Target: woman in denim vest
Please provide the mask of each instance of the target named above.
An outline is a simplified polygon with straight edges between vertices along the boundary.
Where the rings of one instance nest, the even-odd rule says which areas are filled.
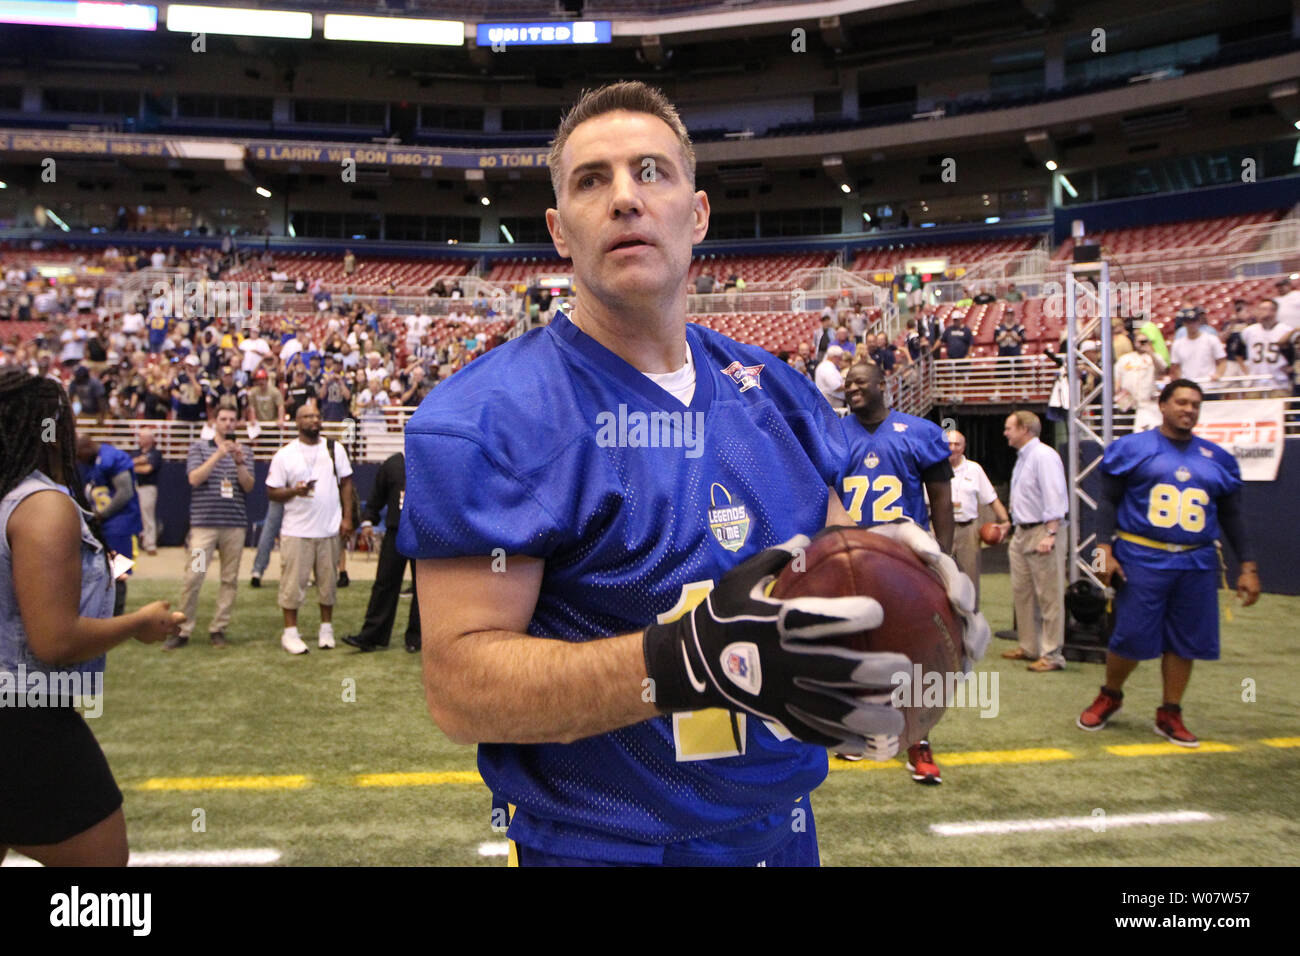
[[[170,611],[167,602],[154,602],[130,614],[112,618],[114,590],[109,551],[76,479],[74,419],[67,394],[57,382],[12,367],[0,369],[0,591],[0,860],[10,847],[46,865],[126,865],[128,851],[121,796],[103,753],[76,705],[83,705],[93,717],[102,705],[102,675],[106,651],[130,638],[153,644],[176,632],[184,615]]]

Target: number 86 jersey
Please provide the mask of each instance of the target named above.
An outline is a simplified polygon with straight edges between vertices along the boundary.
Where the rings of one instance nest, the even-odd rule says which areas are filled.
[[[1219,536],[1217,501],[1242,487],[1239,467],[1234,457],[1219,446],[1195,435],[1187,442],[1175,442],[1156,429],[1119,438],[1105,450],[1101,471],[1124,482],[1125,491],[1116,516],[1119,532],[1178,547],[1177,551],[1148,547],[1124,548],[1127,561],[1138,555],[1142,564],[1173,569],[1218,569],[1217,553],[1209,547]]]

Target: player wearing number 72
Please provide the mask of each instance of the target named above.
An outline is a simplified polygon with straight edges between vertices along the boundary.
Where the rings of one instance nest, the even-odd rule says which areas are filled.
[[[844,394],[850,413],[841,421],[849,453],[839,485],[843,504],[851,519],[861,527],[868,528],[909,519],[928,531],[932,511],[934,534],[943,553],[953,552],[954,516],[951,501],[952,469],[944,430],[928,420],[890,410],[885,398],[885,375],[879,365],[865,361],[854,365],[845,378]],[[916,782],[928,785],[941,784],[941,775],[927,739],[909,747],[907,766]]]
[[[1162,658],[1163,700],[1156,713],[1154,732],[1183,747],[1197,747],[1200,741],[1183,724],[1180,704],[1195,660],[1216,660],[1219,656],[1217,589],[1219,558],[1214,544],[1221,531],[1242,565],[1237,590],[1245,606],[1255,603],[1260,591],[1257,569],[1240,517],[1241,474],[1235,458],[1222,448],[1191,433],[1199,418],[1202,395],[1199,385],[1181,378],[1164,387],[1159,400],[1161,428],[1123,437],[1108,445],[1102,461],[1103,487],[1099,503],[1098,534],[1103,583],[1116,585],[1115,626],[1108,650],[1105,683],[1094,703],[1079,716],[1077,725],[1085,731],[1101,730],[1121,706],[1123,684],[1141,660]]]

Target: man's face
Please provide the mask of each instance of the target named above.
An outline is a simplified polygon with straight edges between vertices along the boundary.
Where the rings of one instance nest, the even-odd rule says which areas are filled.
[[[1159,408],[1161,412],[1165,427],[1175,431],[1190,432],[1198,422],[1202,398],[1201,394],[1192,388],[1181,387],[1174,390],[1168,401],[1159,403]]]
[[[1030,436],[1028,430],[1022,426],[1015,415],[1010,415],[1004,423],[1004,435],[1012,448],[1018,449],[1026,443]]]
[[[1276,322],[1278,309],[1275,301],[1271,300],[1266,300],[1260,304],[1259,311],[1259,321],[1266,327],[1270,327]]]
[[[319,437],[321,426],[321,415],[314,405],[304,405],[297,411],[295,420],[300,434],[313,440]]]
[[[217,413],[215,426],[218,434],[224,439],[230,439],[233,435],[236,429],[237,415],[235,411],[230,409],[222,409]]]
[[[960,463],[964,455],[966,444],[964,437],[959,432],[949,432],[948,444],[950,451],[950,462],[955,465]]]
[[[877,406],[883,403],[883,381],[873,368],[864,364],[859,364],[851,368],[844,380],[844,392],[846,404],[852,412],[868,406]]]
[[[558,207],[546,210],[547,225],[559,255],[573,258],[575,278],[582,291],[609,305],[664,299],[684,286],[694,245],[706,235],[710,208],[706,193],[694,189],[682,149],[670,127],[656,116],[616,110],[590,119],[575,128],[564,146]]]

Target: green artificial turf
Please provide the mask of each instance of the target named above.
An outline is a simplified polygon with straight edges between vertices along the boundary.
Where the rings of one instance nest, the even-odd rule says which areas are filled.
[[[878,770],[833,762],[832,774],[812,798],[824,864],[835,865],[1277,865],[1294,863],[1300,849],[1300,749],[1267,746],[1259,740],[1300,735],[1299,599],[1267,595],[1224,627],[1223,660],[1197,666],[1183,707],[1187,725],[1204,740],[1234,745],[1237,752],[1122,757],[1106,752],[1110,745],[1161,743],[1150,727],[1159,697],[1158,665],[1144,664],[1130,680],[1124,708],[1105,731],[1087,735],[1074,727],[1075,716],[1092,700],[1103,675],[1100,665],[1071,663],[1066,671],[1039,675],[998,656],[1014,644],[997,639],[980,669],[999,671],[999,714],[985,719],[974,709],[952,710],[931,735],[945,782],[939,788],[915,785],[899,762]],[[195,641],[176,653],[131,642],[110,654],[103,716],[90,722],[126,795],[125,807],[133,851],[276,847],[288,865],[504,865],[479,849],[505,839],[491,827],[490,796],[481,783],[446,782],[413,786],[357,786],[359,774],[473,771],[473,748],[452,744],[433,726],[425,710],[418,657],[401,648],[408,598],[402,601],[392,650],[363,656],[340,642],[360,625],[370,587],[366,581],[341,590],[334,620],[338,649],[322,652],[315,647],[317,612],[309,603],[299,622],[312,653],[296,659],[280,650],[275,584],[253,591],[243,577],[227,650],[208,647],[205,632],[215,597],[215,580],[204,586]],[[1216,819],[1189,824],[947,837],[930,832],[931,823],[1130,814],[1177,810],[1206,811]],[[149,779],[233,775],[307,775],[309,784],[297,789],[142,790]],[[1064,748],[1071,759],[959,766],[945,764],[944,753]],[[984,606],[994,630],[1010,626],[1008,576],[984,576]],[[179,582],[136,580],[130,586],[129,608],[157,599],[179,600]],[[1243,702],[1243,681],[1254,681],[1255,701]]]

